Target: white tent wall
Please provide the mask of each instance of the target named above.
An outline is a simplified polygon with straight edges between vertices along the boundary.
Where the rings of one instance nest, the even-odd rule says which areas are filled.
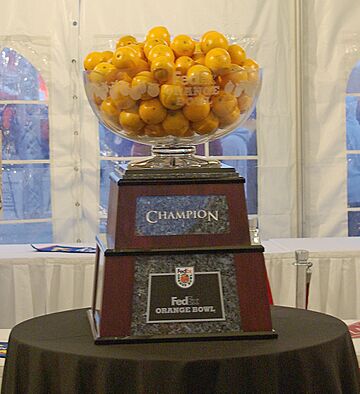
[[[70,242],[81,238],[81,231],[82,225],[81,216],[78,212],[82,207],[75,203],[81,200],[81,186],[79,166],[80,161],[79,137],[74,135],[74,131],[79,129],[79,111],[74,97],[80,88],[77,74],[77,66],[72,63],[72,58],[77,57],[78,33],[77,28],[72,24],[79,14],[77,2],[67,1],[61,1],[51,2],[44,0],[1,2],[1,9],[3,18],[0,28],[0,47],[10,46],[25,57],[39,70],[45,81],[49,90],[50,144],[52,212],[54,237],[56,240]]]
[[[345,97],[347,81],[351,70],[360,59],[360,3],[352,0],[344,0],[340,2],[336,2],[329,0],[304,0],[303,37],[304,49],[303,53],[304,75],[304,176],[304,236],[314,237],[335,236],[347,236],[348,227],[346,210],[347,206],[346,116],[345,107]]]
[[[304,23],[302,32],[304,73],[303,122],[303,164],[297,158],[296,102],[295,81],[296,72],[295,33],[295,1],[271,0],[253,0],[225,1],[207,0],[174,2],[165,0],[149,3],[142,0],[122,1],[104,0],[100,3],[93,0],[78,2],[67,0],[50,2],[45,0],[17,0],[10,2],[2,2],[2,14],[6,16],[0,25],[1,47],[7,42],[18,42],[17,50],[21,53],[24,47],[31,48],[42,55],[38,57],[23,53],[42,73],[49,87],[52,194],[54,242],[93,242],[98,228],[99,186],[99,147],[97,121],[85,99],[81,75],[82,59],[87,52],[99,48],[107,49],[110,39],[123,34],[144,34],[149,27],[161,24],[166,25],[172,34],[187,33],[195,36],[213,28],[235,36],[251,38],[250,53],[264,68],[263,85],[257,109],[259,220],[262,238],[302,236],[347,236],[346,194],[345,93],[346,80],[352,66],[346,55],[346,33],[359,32],[360,5],[350,0],[335,3],[329,0],[303,1]],[[298,195],[303,193],[304,234],[298,232]],[[297,166],[303,165],[304,189],[297,192]]]

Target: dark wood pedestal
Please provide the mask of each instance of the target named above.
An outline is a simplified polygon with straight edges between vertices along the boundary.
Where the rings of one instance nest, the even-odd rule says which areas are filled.
[[[201,170],[193,171],[187,175],[182,172],[168,174],[159,170],[148,174],[137,173],[122,177],[113,173],[111,177],[107,234],[97,238],[96,268],[92,308],[88,313],[94,337],[96,343],[115,343],[214,339],[255,338],[276,338],[272,325],[266,284],[267,280],[262,245],[250,245],[250,239],[244,189],[244,180],[231,169],[219,169],[208,172]]]

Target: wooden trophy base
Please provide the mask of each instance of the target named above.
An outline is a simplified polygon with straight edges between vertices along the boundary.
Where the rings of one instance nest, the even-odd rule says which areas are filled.
[[[206,171],[202,169],[184,175],[184,170],[176,176],[166,170],[156,170],[147,174],[132,172],[122,177],[116,174],[111,175],[107,236],[97,236],[96,267],[92,308],[87,312],[94,338],[96,344],[171,341],[185,341],[277,338],[272,326],[267,289],[267,278],[262,245],[251,245],[244,193],[244,179],[238,176],[233,169],[213,169]]]

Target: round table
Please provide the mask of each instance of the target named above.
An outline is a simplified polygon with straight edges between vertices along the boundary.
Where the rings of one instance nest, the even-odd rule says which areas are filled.
[[[7,361],[5,367],[2,394],[19,393],[43,394],[62,393],[66,394],[109,393],[192,393],[196,394],[207,393],[298,393],[339,393],[356,394],[360,392],[359,371],[353,346],[346,325],[339,320],[328,315],[292,308],[272,307],[273,324],[278,334],[278,339],[212,341],[109,345],[94,345],[85,309],[47,315],[29,320],[18,325],[11,332]]]

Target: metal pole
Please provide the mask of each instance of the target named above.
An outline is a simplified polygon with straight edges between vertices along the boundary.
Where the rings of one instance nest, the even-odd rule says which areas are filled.
[[[250,235],[251,245],[259,245],[260,243],[260,238],[258,226],[258,221],[257,217],[249,217],[249,227]]]
[[[295,93],[296,97],[295,106],[296,143],[296,182],[297,190],[296,194],[297,216],[297,237],[304,237],[304,173],[303,169],[305,152],[304,149],[304,136],[303,113],[304,108],[303,87],[303,52],[303,0],[295,0],[295,74]]]
[[[294,264],[296,267],[296,308],[307,309],[307,298],[308,288],[310,281],[312,263],[308,261],[309,256],[309,252],[306,250],[296,250],[295,253],[296,262]]]

